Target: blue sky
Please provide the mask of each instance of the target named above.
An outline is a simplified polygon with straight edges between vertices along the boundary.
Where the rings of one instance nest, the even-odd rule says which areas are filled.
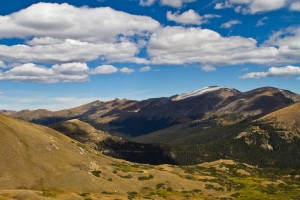
[[[294,0],[140,0],[84,0],[54,1],[12,0],[0,2],[0,109],[20,110],[44,108],[54,110],[76,106],[96,100],[110,100],[115,98],[142,99],[172,95],[195,90],[209,85],[230,86],[242,91],[250,90],[258,87],[271,86],[290,90],[300,94],[300,0]]]

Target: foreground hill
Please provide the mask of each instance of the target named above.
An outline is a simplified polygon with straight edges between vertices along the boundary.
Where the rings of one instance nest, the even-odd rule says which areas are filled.
[[[97,155],[91,150],[86,148],[79,143],[49,128],[10,118],[0,114],[0,127],[1,131],[0,136],[0,178],[0,189],[12,189],[23,188],[28,189],[55,188],[77,190],[92,191],[116,188],[116,184],[108,182],[103,186],[103,181],[114,176],[111,172],[114,169],[108,164],[114,161],[101,155]],[[100,171],[103,175],[98,179],[91,177],[94,171]],[[118,185],[120,189],[127,184],[121,181]]]
[[[300,195],[299,186],[300,188],[299,172],[294,170],[277,170],[274,176],[274,170],[262,169],[228,160],[218,161],[211,163],[205,163],[196,166],[182,167],[167,165],[156,166],[135,164],[106,157],[81,144],[49,128],[14,119],[0,115],[0,199],[39,199],[43,200],[52,199],[59,199],[63,200],[72,199],[155,199],[185,199],[238,198],[242,199],[251,198],[267,199],[271,197],[276,198],[294,198]]]

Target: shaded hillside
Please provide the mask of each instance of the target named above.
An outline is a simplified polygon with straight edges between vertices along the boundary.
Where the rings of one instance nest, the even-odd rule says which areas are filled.
[[[94,148],[97,147],[94,145],[98,142],[100,142],[109,138],[114,138],[114,140],[122,141],[122,139],[117,137],[112,136],[102,131],[96,130],[95,128],[88,124],[77,119],[72,119],[49,126],[49,127],[62,133],[69,137],[78,141],[82,143],[87,144]]]
[[[214,160],[215,159],[227,158],[234,159],[262,167],[271,167],[296,168],[300,168],[300,157],[299,110],[299,102],[269,114],[263,117],[253,121],[241,122],[229,125],[221,125],[215,122],[207,121],[209,122],[197,121],[175,126],[146,135],[134,138],[134,141],[155,143],[168,144],[171,149],[174,160],[178,163],[191,164]]]
[[[294,134],[293,137],[282,137],[287,135],[292,136],[285,130],[276,128],[265,121],[254,121],[222,126],[217,126],[205,129],[203,124],[193,125],[184,129],[189,131],[182,134],[174,135],[173,140],[169,138],[164,138],[165,134],[159,135],[155,135],[154,139],[161,139],[160,144],[132,142],[113,136],[107,136],[101,139],[92,139],[86,136],[85,139],[79,138],[80,141],[109,156],[139,163],[156,164],[177,164],[181,165],[194,164],[213,161],[220,159],[232,159],[261,167],[300,168],[300,137]],[[71,137],[76,139],[78,134],[88,136],[90,132],[97,133],[93,127],[89,126],[85,123],[76,120],[76,125],[83,128],[76,128],[79,132],[74,131],[74,127],[65,124],[74,123],[74,120],[52,126],[59,130],[63,130],[63,132]],[[93,138],[98,138],[96,134]],[[101,136],[103,132],[98,133]],[[152,142],[158,143],[157,140]]]
[[[162,164],[166,163],[171,164],[176,164],[169,154],[167,148],[161,145],[151,144],[145,144],[127,141],[119,137],[113,136],[101,131],[96,130],[94,127],[77,119],[62,122],[51,126],[50,127],[80,142],[91,147],[100,152],[108,156],[111,156],[115,158],[123,159],[129,161],[138,163],[151,164]]]
[[[277,110],[285,107],[291,104],[300,100],[300,96],[299,95],[286,90],[282,90],[277,88],[269,87],[260,88],[256,89],[243,93],[241,93],[233,97],[229,98],[220,106],[213,112],[208,115],[208,118],[216,118],[221,123],[226,124],[244,120],[248,118],[254,118],[262,116]]]

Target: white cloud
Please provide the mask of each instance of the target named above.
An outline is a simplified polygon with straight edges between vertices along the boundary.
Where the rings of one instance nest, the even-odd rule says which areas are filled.
[[[4,95],[5,93],[6,92],[0,91],[0,95]]]
[[[154,4],[154,3],[158,1],[161,5],[168,6],[176,8],[182,8],[184,4],[195,2],[197,0],[140,0],[140,5],[143,6],[150,6]]]
[[[45,83],[68,82],[84,82],[89,80],[88,72],[88,67],[83,63],[71,63],[59,65],[54,65],[50,68],[43,66],[37,65],[32,63],[29,63],[17,66],[0,74],[0,80],[16,81],[21,82],[38,82]]]
[[[128,67],[124,67],[120,69],[121,74],[122,73],[129,74],[136,72],[135,71],[134,69],[126,68]]]
[[[140,72],[148,72],[152,70],[153,69],[149,66],[145,66],[140,68]]]
[[[300,11],[300,1],[296,1],[292,3],[289,8],[290,8],[291,11]]]
[[[113,42],[116,40],[116,36],[120,35],[131,36],[135,34],[142,34],[156,30],[161,25],[155,20],[146,16],[142,16],[132,15],[124,12],[118,11],[108,7],[93,8],[83,7],[75,7],[66,3],[61,4],[49,3],[37,3],[27,8],[6,16],[0,16],[0,38],[10,38],[15,37],[19,38],[36,37],[47,37],[59,39],[70,39],[94,42]]]
[[[52,44],[39,44],[32,46],[24,44],[9,46],[4,45],[0,45],[0,59],[4,61],[11,62],[19,62],[24,63],[28,62],[51,63],[81,62],[93,61],[99,59],[106,60],[112,62],[126,62],[147,63],[147,60],[140,58],[136,58],[135,56],[139,51],[137,44],[128,41],[124,41],[116,43],[93,43],[77,41],[77,40],[66,39],[56,43]]]
[[[154,34],[151,37],[148,44],[148,54],[150,57],[152,64],[173,64],[177,65],[188,64],[197,64],[213,66],[232,65],[238,65],[247,63],[258,64],[270,64],[279,65],[296,63],[300,63],[300,28],[290,31],[285,35],[277,38],[268,44],[258,45],[256,40],[250,38],[246,38],[238,36],[224,37],[218,33],[209,29],[193,28],[186,28],[177,26],[179,27],[167,27],[158,31]]]
[[[170,11],[167,12],[167,19],[170,21],[175,21],[176,23],[183,24],[193,24],[200,25],[202,22],[202,20],[199,14],[193,10],[191,9],[187,11],[182,13],[181,14],[177,12],[173,13]]]
[[[20,65],[15,66],[3,72],[0,71],[0,81],[5,81],[28,82],[48,83],[69,82],[84,82],[89,81],[90,75],[107,74],[111,74],[119,72],[123,73],[128,74],[135,72],[136,70],[125,67],[119,69],[111,65],[102,65],[95,68],[89,68],[86,63],[77,63],[75,62],[73,63],[55,64],[50,67],[39,65],[32,63],[28,63]],[[150,69],[147,67],[142,68],[145,72]]]
[[[226,0],[223,2],[216,3],[215,7],[213,8],[218,9],[223,9],[232,8],[237,5],[248,5],[250,4],[252,0]]]
[[[216,68],[215,67],[208,64],[204,65],[201,66],[202,71],[208,72],[212,71],[216,71]]]
[[[220,10],[221,9],[232,8],[232,6],[230,3],[229,5],[227,1],[223,2],[225,3],[216,3],[216,6],[215,4],[214,9]]]
[[[219,9],[234,8],[234,10],[238,13],[249,14],[253,14],[267,12],[280,9],[286,6],[286,0],[226,0],[220,3],[216,3],[215,8],[215,9]]]
[[[231,20],[227,22],[222,24],[221,27],[222,28],[230,28],[235,25],[241,24],[242,22],[238,20]]]
[[[26,41],[27,44],[31,46],[40,45],[50,45],[59,44],[63,42],[64,41],[60,39],[56,39],[51,37],[34,37],[33,39],[29,40]]]
[[[181,8],[184,4],[189,3],[195,2],[197,0],[160,0],[162,5],[165,5],[170,6],[176,8]]]
[[[179,24],[183,24],[187,25],[190,24],[199,25],[203,23],[208,23],[208,19],[221,17],[219,15],[207,14],[203,16],[201,16],[195,11],[191,9],[187,11],[180,14],[179,12],[175,12],[173,13],[170,11],[167,12],[167,18],[169,21],[173,21]]]
[[[265,42],[265,45],[272,45],[277,46],[281,57],[283,57],[288,60],[289,60],[290,63],[295,63],[299,61],[300,55],[300,27],[289,27],[289,28],[278,31],[273,33],[269,40]]]
[[[6,68],[7,67],[5,63],[4,62],[0,60],[0,68]]]
[[[25,44],[21,44],[9,46],[5,45],[0,45],[0,60],[5,62],[8,66],[12,63],[36,63],[49,64],[79,62],[87,62],[96,60],[112,62],[127,62],[143,64],[149,63],[146,59],[136,57],[141,47],[141,40],[145,40],[149,34],[160,28],[160,23],[148,16],[142,16],[134,15],[112,9],[108,7],[91,8],[87,7],[76,7],[65,3],[61,4],[53,3],[37,3],[29,7],[11,14],[0,17],[0,38],[20,38],[25,40]],[[138,38],[138,42],[132,38]]]
[[[254,14],[257,13],[262,12],[266,12],[270,11],[277,10],[284,7],[285,5],[285,0],[253,0],[251,4],[249,5],[249,9],[250,13]]]
[[[95,67],[97,68],[92,69],[90,73],[93,74],[111,74],[119,72],[117,71],[119,70],[115,67],[111,65],[104,65],[100,66]]]
[[[86,63],[68,63],[59,65],[57,64],[52,66],[52,70],[59,73],[59,74],[66,75],[77,75],[88,74],[89,70],[89,68]]]
[[[260,19],[257,21],[256,27],[257,26],[261,26],[265,25],[265,21],[268,20],[268,17],[264,17]]]
[[[248,73],[240,77],[240,78],[245,79],[261,78],[266,77],[287,77],[300,75],[300,67],[292,66],[287,66],[285,67],[273,67],[269,68],[267,72],[254,72]]]
[[[156,0],[140,0],[139,4],[142,6],[150,6],[154,4]]]

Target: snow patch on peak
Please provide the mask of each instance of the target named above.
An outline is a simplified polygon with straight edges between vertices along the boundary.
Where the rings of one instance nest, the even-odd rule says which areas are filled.
[[[192,91],[194,92],[184,93],[180,95],[177,95],[170,100],[174,101],[178,101],[192,97],[198,96],[208,93],[220,90],[225,89],[225,90],[236,91],[235,89],[225,86],[221,87],[222,86],[208,86],[210,87],[205,87],[198,90]]]

